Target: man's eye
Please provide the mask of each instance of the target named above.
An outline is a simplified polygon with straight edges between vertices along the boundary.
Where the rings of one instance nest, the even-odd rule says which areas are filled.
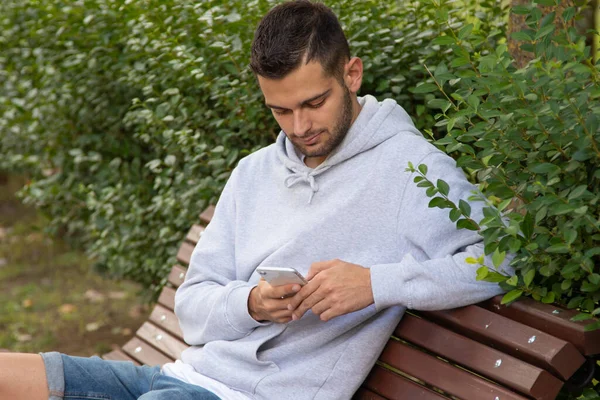
[[[322,100],[322,101],[316,104],[309,104],[309,107],[314,108],[318,108],[322,106],[324,104],[325,100]]]
[[[288,113],[290,111],[288,110],[282,110],[272,109],[273,113],[275,113],[277,115],[284,115]]]

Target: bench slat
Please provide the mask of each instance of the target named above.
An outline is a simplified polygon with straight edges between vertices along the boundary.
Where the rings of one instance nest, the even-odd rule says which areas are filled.
[[[174,310],[175,297],[176,289],[165,286],[162,291],[159,297],[158,302],[160,304],[171,310]]]
[[[570,319],[579,313],[577,310],[570,310],[558,307],[554,305],[541,303],[529,298],[523,298],[513,303],[509,306],[503,305],[501,303],[502,296],[497,296],[481,304],[482,307],[511,319],[528,325],[571,343],[584,355],[592,355],[600,353],[600,330],[587,332],[583,329],[591,321],[571,321]]]
[[[166,308],[160,305],[156,305],[151,314],[149,318],[154,324],[164,329],[181,341],[183,341],[183,334],[179,325],[178,319],[174,313]]]
[[[354,400],[388,400],[384,397],[380,396],[377,394],[365,388],[361,387],[354,395],[352,398]]]
[[[116,349],[112,351],[103,355],[102,358],[106,360],[121,361],[130,361],[134,363],[134,364],[138,366],[141,364],[129,356],[119,349]]]
[[[153,366],[161,366],[174,361],[147,343],[143,341],[138,337],[134,337],[123,346],[123,350],[130,356],[142,364]]]
[[[546,387],[562,387],[562,382],[544,370],[529,364],[430,322],[407,313],[393,334],[398,337],[428,350],[444,358],[468,368],[478,374],[486,377],[520,392],[538,398],[542,395],[538,393]]]
[[[477,306],[473,305],[452,310],[421,312],[425,317],[481,342],[492,346],[506,353],[532,364],[551,371],[564,379],[568,379],[585,361],[583,356],[577,352],[576,348],[571,344],[562,340],[549,335],[541,331],[499,315]]]
[[[523,396],[468,372],[453,365],[400,342],[390,339],[385,347],[380,357],[380,361],[447,393],[465,400],[493,399],[497,397],[503,400],[526,400]],[[548,395],[547,399],[552,398]]]
[[[391,400],[437,400],[446,399],[448,398],[436,392],[376,364],[365,380],[363,385],[372,391]],[[382,398],[380,397],[365,397],[368,398]]]
[[[136,335],[168,356],[173,360],[180,358],[182,352],[189,347],[185,344],[172,336],[164,330],[149,322],[145,322],[136,333]]]
[[[174,265],[172,268],[170,273],[168,277],[168,281],[175,287],[178,287],[184,282],[187,270],[188,269],[184,267],[179,265]]]
[[[199,240],[203,233],[205,229],[203,226],[199,225],[193,225],[188,232],[186,236],[185,240],[195,245]]]
[[[215,207],[216,206],[210,205],[200,214],[200,221],[206,225],[211,221],[214,215]]]
[[[178,261],[186,265],[190,263],[191,256],[195,246],[192,244],[187,242],[183,242],[179,249],[176,257]]]

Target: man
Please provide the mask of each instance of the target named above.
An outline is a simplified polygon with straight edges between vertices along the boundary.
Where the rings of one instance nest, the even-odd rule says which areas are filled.
[[[54,353],[0,356],[0,398],[36,400],[50,398],[175,399],[349,399],[368,373],[406,308],[425,309],[451,308],[484,300],[501,292],[497,285],[476,281],[474,267],[465,263],[466,257],[482,255],[481,238],[476,232],[456,229],[444,210],[427,208],[428,198],[405,170],[408,163],[429,165],[429,179],[442,178],[450,184],[452,200],[467,199],[473,189],[452,159],[428,144],[415,128],[406,112],[392,100],[377,101],[373,96],[356,97],[362,82],[363,65],[359,58],[351,57],[347,41],[335,16],[326,6],[302,0],[278,5],[266,15],[255,32],[251,64],[267,104],[282,130],[275,143],[241,160],[224,189],[213,218],[193,254],[186,280],[177,292],[175,310],[186,340],[192,347],[182,354],[182,359],[163,368],[135,367],[128,363],[71,357]],[[308,278],[308,285],[271,286],[255,273],[258,266],[294,267]]]

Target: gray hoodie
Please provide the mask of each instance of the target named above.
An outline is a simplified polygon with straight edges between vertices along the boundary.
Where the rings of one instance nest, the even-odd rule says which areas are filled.
[[[467,199],[474,189],[452,159],[428,143],[418,131],[405,111],[392,100],[377,101],[372,95],[358,98],[363,108],[341,145],[320,165],[312,170],[304,164],[282,131],[275,143],[241,160],[225,187],[212,220],[195,249],[185,281],[177,292],[175,308],[186,342],[193,346],[182,354],[182,360],[203,374],[257,399],[349,399],[365,378],[406,308],[425,310],[454,308],[483,300],[502,292],[496,284],[475,281],[475,266],[465,263],[465,257],[482,255],[481,237],[475,232],[457,229],[448,217],[448,210],[430,209],[425,191],[412,182],[413,175],[405,171],[409,161],[416,165],[423,162],[429,166],[428,178],[435,181],[440,177],[450,184],[450,199]],[[311,263],[336,258],[370,268],[375,303],[367,308],[323,322],[309,311],[299,320],[284,324],[256,322],[248,313],[247,302],[250,291],[260,279],[255,271],[258,266],[294,267],[306,276]],[[471,204],[475,218],[480,215],[481,205]]]

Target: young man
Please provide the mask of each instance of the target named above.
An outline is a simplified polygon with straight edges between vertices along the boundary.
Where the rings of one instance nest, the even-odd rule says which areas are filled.
[[[464,259],[482,255],[481,238],[476,232],[456,229],[444,210],[427,208],[428,198],[405,170],[409,162],[428,164],[430,180],[442,178],[450,184],[452,200],[467,199],[473,189],[452,159],[429,144],[417,131],[407,113],[392,100],[378,101],[371,96],[357,97],[364,69],[360,58],[351,57],[347,42],[335,15],[326,6],[304,0],[279,4],[264,17],[255,33],[251,63],[267,104],[282,130],[275,143],[241,160],[224,189],[213,218],[193,254],[186,280],[177,292],[175,309],[186,341],[192,346],[182,354],[182,360],[163,367],[135,367],[129,363],[71,357],[55,353],[36,355],[0,355],[0,398],[33,400],[50,398],[175,399],[349,399],[368,373],[406,308],[425,309],[451,308],[481,301],[502,292],[497,285],[475,281],[475,270]],[[308,278],[308,285],[269,286],[255,271],[258,266],[294,267]]]

